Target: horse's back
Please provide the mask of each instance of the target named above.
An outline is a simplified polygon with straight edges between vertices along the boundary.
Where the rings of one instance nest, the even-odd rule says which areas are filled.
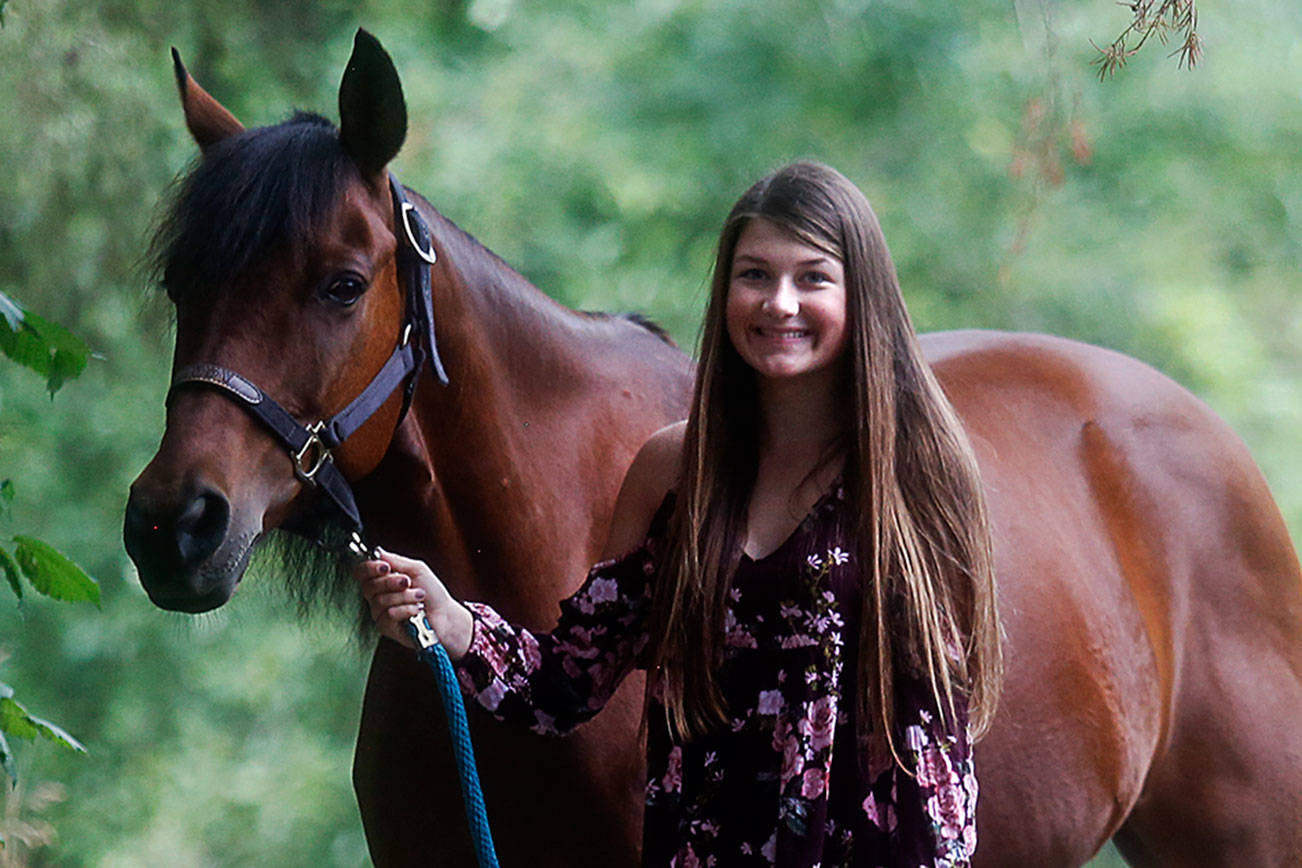
[[[982,785],[980,858],[987,864],[1079,865],[1114,832],[1127,855],[1143,864],[1288,864],[1302,852],[1302,680],[1302,575],[1282,518],[1245,446],[1216,415],[1184,389],[1148,366],[1117,353],[1054,337],[956,331],[924,336],[923,346],[973,441],[988,492],[1007,645],[1007,685],[996,724],[978,752]]]

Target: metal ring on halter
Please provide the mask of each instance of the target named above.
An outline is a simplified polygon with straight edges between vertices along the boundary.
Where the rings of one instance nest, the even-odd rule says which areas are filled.
[[[316,474],[326,462],[331,459],[331,452],[320,439],[319,435],[325,428],[324,422],[319,421],[307,429],[310,434],[309,438],[292,458],[295,476],[305,483],[314,483]],[[308,462],[305,466],[305,458]]]
[[[429,242],[429,250],[423,250],[412,230],[409,214],[415,210],[415,206],[409,202],[402,202],[402,223],[412,249],[420,258],[431,265],[437,263],[437,256],[432,244],[432,238]]]

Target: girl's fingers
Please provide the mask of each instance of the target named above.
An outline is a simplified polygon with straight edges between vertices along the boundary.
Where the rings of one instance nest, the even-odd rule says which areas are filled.
[[[368,605],[371,615],[383,634],[408,647],[415,647],[407,633],[404,623],[422,611],[428,594],[434,594],[431,600],[437,608],[448,600],[447,591],[430,568],[422,561],[401,556],[382,550],[377,550],[378,559],[360,562],[354,569],[353,574]]]
[[[425,572],[433,575],[432,571],[425,562],[395,554],[382,549],[377,549],[383,563],[387,563],[394,571],[410,574]]]
[[[423,607],[417,603],[413,605],[399,605],[388,608],[385,613],[386,618],[390,619],[398,629],[405,636],[405,631],[402,625],[416,615],[421,612]]]
[[[391,593],[381,594],[372,600],[372,608],[379,610],[389,609],[397,606],[420,605],[425,595],[419,588]]]
[[[409,576],[399,573],[392,573],[367,580],[362,583],[361,589],[363,596],[369,599],[384,593],[404,590],[412,586]]]
[[[382,560],[375,559],[363,561],[356,565],[353,570],[354,576],[358,581],[363,581],[385,575],[392,570],[391,565]]]

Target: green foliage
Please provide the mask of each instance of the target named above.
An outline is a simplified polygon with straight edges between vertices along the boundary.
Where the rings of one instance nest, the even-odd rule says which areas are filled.
[[[26,311],[8,296],[0,292],[0,349],[9,359],[43,376],[50,398],[68,380],[77,377],[84,371],[89,355],[88,346],[64,327]],[[99,587],[83,570],[49,544],[33,537],[20,535],[13,538],[14,554],[0,547],[0,569],[19,601],[24,596],[20,574],[41,594],[67,602],[91,601],[99,606]],[[15,760],[7,735],[30,740],[40,737],[84,754],[85,748],[62,727],[32,714],[14,698],[14,689],[0,681],[0,766],[13,784],[19,779]],[[13,480],[5,479],[0,484],[0,514],[8,514],[16,497]],[[0,834],[0,849],[6,844],[5,836]],[[0,25],[3,21],[3,7],[0,3]]]
[[[0,351],[17,363],[34,371],[45,378],[51,396],[68,380],[76,378],[84,371],[90,354],[89,347],[79,338],[62,326],[24,310],[6,295],[0,292]]]
[[[32,715],[18,702],[13,697],[13,689],[8,685],[0,681],[0,731],[21,738],[30,740],[39,737],[55,742],[75,751],[85,752],[84,746],[60,727],[46,720]]]
[[[92,602],[98,607],[100,603],[100,592],[98,584],[78,566],[51,546],[35,538],[20,535],[13,538],[16,545],[14,554],[23,574],[37,591],[49,597],[67,602]]]
[[[89,601],[99,605],[99,587],[83,570],[49,544],[33,537],[20,535],[14,537],[15,550],[13,554],[0,547],[0,568],[19,601],[23,595],[20,573],[41,594],[67,602]],[[53,336],[60,346],[46,357],[44,353],[28,354],[12,351],[10,346],[0,344],[9,357],[45,376],[51,397],[66,378],[77,376],[84,369],[87,353],[81,353],[79,365],[61,364],[56,375],[54,362],[67,346],[85,346],[65,329],[43,321],[33,326],[34,316],[22,311],[6,297],[0,295],[0,309],[11,330],[9,334],[23,334],[25,329],[32,329],[38,348],[45,347],[48,336]],[[15,762],[5,734],[27,739],[41,737],[81,752],[86,752],[81,744],[58,725],[29,713],[14,697],[14,690],[7,684],[0,682],[0,766],[13,782],[18,781]],[[13,502],[15,489],[11,480],[0,481],[0,503],[7,509]],[[18,317],[18,327],[14,328],[13,316]],[[42,367],[42,358],[51,363]]]
[[[55,862],[63,866],[359,865],[366,857],[348,772],[366,661],[348,644],[345,618],[304,629],[256,574],[224,609],[196,620],[153,610],[120,546],[124,492],[158,445],[170,362],[171,316],[140,265],[158,200],[196,153],[181,121],[167,50],[175,44],[198,80],[248,125],[276,122],[296,106],[330,113],[356,25],[376,33],[395,57],[409,102],[410,130],[396,173],[555,298],[576,307],[644,311],[666,324],[684,347],[693,345],[717,224],[746,183],[783,161],[804,155],[834,164],[865,188],[881,218],[919,328],[990,327],[1054,332],[1137,355],[1178,379],[1225,416],[1250,444],[1296,536],[1302,525],[1302,465],[1296,461],[1296,431],[1302,430],[1302,321],[1296,275],[1302,272],[1302,112],[1294,84],[1302,78],[1302,6],[1282,0],[1200,9],[1208,58],[1191,74],[1147,50],[1106,84],[1095,81],[1089,38],[1126,27],[1131,11],[1102,3],[1015,3],[975,0],[943,4],[833,0],[818,2],[483,0],[426,3],[109,0],[0,3],[0,288],[72,330],[104,356],[81,375],[75,400],[48,401],[48,378],[0,367],[0,465],[20,491],[4,520],[71,553],[100,581],[102,614],[88,620],[83,606],[0,607],[0,635],[12,654],[5,673],[32,708],[48,709],[95,750],[41,755],[39,776],[67,782],[73,797],[45,814],[61,833]],[[22,567],[0,563],[12,588]]]

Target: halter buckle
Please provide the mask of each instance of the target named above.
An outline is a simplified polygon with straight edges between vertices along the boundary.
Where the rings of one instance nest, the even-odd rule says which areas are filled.
[[[307,428],[310,437],[297,452],[291,456],[295,476],[304,483],[315,484],[315,476],[324,464],[331,459],[331,451],[320,438],[320,434],[325,428],[325,421],[318,421]]]
[[[432,243],[432,239],[427,242],[428,250],[422,248],[416,237],[412,227],[411,216],[412,212],[416,210],[414,205],[409,202],[403,201],[401,205],[402,224],[411,248],[422,260],[431,265],[436,264],[437,256]],[[419,219],[418,212],[415,219]]]

